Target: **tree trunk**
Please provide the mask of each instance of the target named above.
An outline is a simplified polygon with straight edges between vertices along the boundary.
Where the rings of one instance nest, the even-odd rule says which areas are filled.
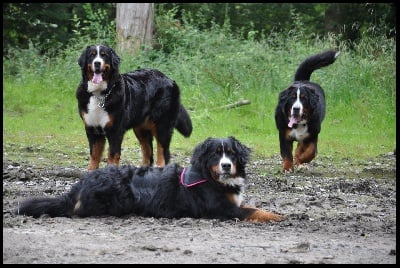
[[[120,52],[125,52],[133,54],[139,49],[141,45],[151,44],[153,33],[153,15],[154,3],[117,3],[116,8],[116,21],[117,43],[117,50]]]

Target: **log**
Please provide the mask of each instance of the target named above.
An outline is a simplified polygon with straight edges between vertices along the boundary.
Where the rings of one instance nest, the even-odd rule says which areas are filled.
[[[230,109],[245,105],[247,105],[251,103],[250,100],[240,100],[236,102],[231,104],[225,105],[218,108],[220,109]]]

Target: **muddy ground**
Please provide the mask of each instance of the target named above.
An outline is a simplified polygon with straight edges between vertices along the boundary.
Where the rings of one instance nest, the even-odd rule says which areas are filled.
[[[319,156],[309,167],[290,174],[279,174],[280,158],[262,159],[253,159],[247,168],[249,183],[246,193],[245,203],[283,214],[288,218],[284,221],[277,223],[257,224],[244,222],[196,219],[160,219],[131,216],[120,218],[111,217],[73,218],[50,218],[46,216],[36,219],[11,214],[18,201],[29,196],[47,195],[52,196],[59,195],[71,187],[85,170],[81,168],[53,166],[38,167],[28,162],[3,160],[3,263],[211,263],[382,263],[391,264],[396,263],[396,159],[395,153],[388,153],[372,159],[344,159],[336,162],[328,157]]]

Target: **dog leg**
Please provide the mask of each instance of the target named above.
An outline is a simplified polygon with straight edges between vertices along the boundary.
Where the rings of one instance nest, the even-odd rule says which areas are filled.
[[[172,135],[172,129],[171,132],[163,133],[159,131],[156,132],[158,133],[154,133],[157,143],[157,158],[156,165],[160,167],[162,167],[169,163],[170,159],[170,153],[169,146],[171,141]]]
[[[280,142],[280,151],[283,163],[283,168],[282,170],[284,173],[293,171],[293,153],[292,155],[293,147],[293,142],[291,139],[290,135],[290,131],[286,130],[286,132],[282,133],[281,131],[279,136]]]
[[[293,170],[293,158],[289,157],[283,157],[283,170],[284,174],[286,172],[292,172]]]
[[[162,145],[157,140],[157,155],[156,166],[160,167],[164,167],[166,164],[166,159],[164,157],[164,149]]]
[[[103,153],[105,145],[105,136],[96,136],[96,138],[94,139],[89,139],[90,151],[90,160],[88,168],[90,170],[98,169]]]
[[[300,165],[306,163],[308,163],[314,159],[316,155],[317,149],[316,144],[313,142],[306,143],[300,142],[299,143],[296,149],[295,156],[295,163],[296,165]]]
[[[109,165],[119,165],[120,158],[120,154],[116,153],[112,154],[110,153],[108,154],[107,163]]]
[[[123,133],[119,133],[109,132],[107,136],[109,147],[109,151],[107,160],[107,164],[110,165],[119,165],[120,158],[121,154],[121,147],[123,139]]]
[[[140,128],[136,128],[135,127],[134,132],[141,146],[142,158],[142,166],[151,166],[153,163],[153,157],[152,136],[150,132]]]
[[[250,211],[249,215],[244,219],[245,221],[254,222],[260,222],[260,223],[273,221],[278,222],[283,220],[284,218],[283,216],[270,212],[258,208],[247,206],[243,206],[242,208]]]

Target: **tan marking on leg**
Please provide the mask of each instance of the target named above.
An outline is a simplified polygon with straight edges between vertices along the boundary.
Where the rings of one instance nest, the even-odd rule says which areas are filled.
[[[143,132],[143,128],[144,127],[140,126],[136,128],[134,128],[134,131],[135,135],[139,142],[141,147],[142,157],[142,166],[149,166],[150,164],[150,160],[152,153],[152,151],[147,139],[147,138],[141,135],[142,130]]]
[[[254,210],[245,220],[245,221],[254,222],[261,222],[259,223],[274,221],[278,222],[283,220],[284,218],[283,216],[270,212],[257,208],[249,206],[243,206],[243,208],[251,209]]]
[[[159,167],[164,167],[165,165],[164,150],[161,144],[157,141],[157,158],[156,165]]]
[[[293,170],[293,159],[286,157],[284,158],[283,159],[283,172],[292,172]]]
[[[99,164],[101,160],[103,154],[105,143],[105,137],[104,139],[97,141],[94,145],[93,143],[92,153],[90,157],[90,160],[88,168],[90,170],[97,169],[99,168]]]
[[[152,153],[151,148],[149,145],[147,140],[142,138],[138,137],[139,142],[141,146],[142,158],[142,166],[149,166],[150,164],[150,160]]]
[[[166,163],[165,162],[164,153],[164,149],[163,147],[159,142],[157,134],[157,128],[155,123],[149,120],[148,119],[147,126],[151,132],[151,133],[156,140],[157,144],[157,151],[156,166],[160,167],[164,167]]]
[[[116,153],[113,158],[110,154],[109,152],[108,156],[107,163],[108,165],[112,164],[110,165],[117,165],[118,167],[120,159],[120,155]]]
[[[295,164],[300,165],[304,163],[308,163],[314,159],[316,155],[316,147],[314,143],[299,143],[296,149],[295,156]]]
[[[284,157],[282,157],[283,163],[283,167],[282,169],[283,173],[290,172],[294,171],[293,170],[293,158],[292,154],[293,148],[293,144],[292,141],[289,145],[288,155],[287,155]],[[291,129],[289,128],[287,128],[285,132],[285,137],[287,141],[291,140],[292,139],[290,136]]]
[[[153,155],[153,152],[150,145],[148,144],[148,140],[147,138],[142,136],[141,133],[143,131],[150,131],[154,138],[155,130],[155,125],[153,121],[149,120],[148,116],[141,125],[135,128],[134,127],[134,132],[141,146],[142,156],[142,166],[149,166],[150,164],[150,160]]]

